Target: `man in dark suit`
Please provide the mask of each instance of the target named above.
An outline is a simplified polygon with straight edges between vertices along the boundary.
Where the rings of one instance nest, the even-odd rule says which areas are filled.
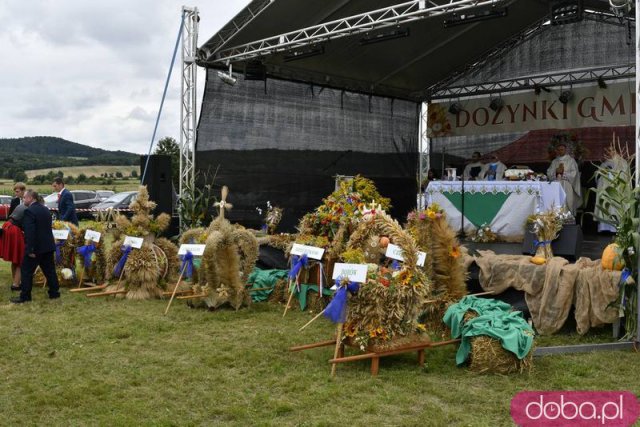
[[[78,218],[77,218],[75,205],[72,194],[65,187],[64,181],[60,177],[56,177],[52,183],[52,187],[58,194],[58,211],[60,220],[72,223],[78,227]]]
[[[27,190],[24,195],[24,204],[28,207],[24,213],[23,224],[25,239],[25,253],[21,268],[21,276],[22,276],[20,297],[12,298],[11,302],[18,304],[31,301],[31,295],[33,275],[39,265],[47,281],[49,298],[55,299],[60,297],[59,286],[55,269],[54,253],[55,249],[55,242],[52,232],[51,215],[48,209],[40,203],[38,193],[32,190]]]
[[[13,188],[15,196],[11,201],[8,216],[12,214],[16,207],[21,204],[24,193],[26,189],[26,184],[20,182],[15,183]]]

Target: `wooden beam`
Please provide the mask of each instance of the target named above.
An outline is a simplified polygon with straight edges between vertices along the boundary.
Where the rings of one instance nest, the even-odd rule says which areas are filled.
[[[87,294],[87,297],[98,297],[115,295],[120,294],[124,294],[128,293],[128,291],[123,289],[124,290],[118,290],[110,291],[99,293]]]
[[[292,352],[305,350],[309,349],[322,347],[334,345],[337,342],[334,338],[333,340],[329,340],[316,343],[298,346],[292,347],[288,350]]]
[[[76,293],[77,292],[84,292],[98,290],[104,289],[108,286],[105,284],[101,285],[79,288],[70,289],[70,292]]]
[[[201,298],[205,298],[209,295],[207,294],[199,294],[198,295],[194,295],[180,296],[175,298],[181,300],[194,299]]]

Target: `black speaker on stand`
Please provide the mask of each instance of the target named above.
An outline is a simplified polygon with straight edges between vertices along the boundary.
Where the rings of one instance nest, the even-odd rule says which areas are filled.
[[[157,206],[153,213],[157,215],[161,213],[167,213],[172,217],[171,226],[162,234],[166,237],[176,236],[179,232],[178,216],[174,217],[174,210],[176,194],[172,182],[172,174],[171,157],[167,155],[158,155],[144,156],[140,156],[140,176],[144,177],[142,185],[146,185],[151,200],[155,202]],[[145,165],[147,169],[145,174]],[[149,158],[147,163],[147,156]]]

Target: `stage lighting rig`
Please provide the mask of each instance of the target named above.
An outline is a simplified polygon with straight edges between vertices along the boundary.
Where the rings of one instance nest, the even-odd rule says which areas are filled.
[[[492,98],[490,102],[489,108],[492,110],[497,112],[503,108],[505,104],[504,100],[500,97],[496,97],[498,98]]]
[[[455,115],[459,113],[464,110],[461,104],[457,102],[453,102],[449,107],[448,112]]]
[[[228,73],[226,73],[222,71],[218,71],[217,74],[220,79],[225,83],[231,86],[234,86],[237,82],[237,78],[233,76],[232,67],[231,63],[230,65],[229,63],[229,69]]]
[[[559,100],[562,104],[566,104],[573,98],[573,94],[571,90],[564,90],[566,91],[562,91],[558,98]]]

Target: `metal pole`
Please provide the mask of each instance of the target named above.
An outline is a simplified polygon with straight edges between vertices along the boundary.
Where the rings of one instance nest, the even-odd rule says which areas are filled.
[[[636,45],[635,54],[636,52],[635,61],[635,100],[636,104],[635,125],[635,179],[636,187],[638,187],[640,176],[640,149],[640,99],[638,96],[640,89],[640,80],[638,77],[638,64],[640,64],[640,33],[637,28],[637,24],[640,18],[640,6],[636,1],[635,10],[635,31]],[[640,292],[637,292],[637,329],[636,342],[640,342]],[[637,272],[640,272],[640,255],[637,255],[638,259]],[[635,247],[636,255],[640,253],[640,247]]]
[[[196,112],[197,70],[196,59],[199,15],[197,7],[183,6],[182,11],[183,20],[182,47],[181,51],[182,65],[181,91],[180,148],[180,166],[179,195],[181,199],[192,192],[195,182],[195,154],[196,124],[197,116]],[[182,215],[180,215],[180,228],[183,229],[184,225],[182,221]]]
[[[428,103],[421,103],[420,115],[419,140],[419,173],[418,177],[419,181],[419,204],[418,208],[422,209],[426,208],[426,202],[424,193],[422,190],[422,185],[425,179],[428,175],[428,171],[430,168],[430,140],[428,136],[428,114],[429,108]]]

